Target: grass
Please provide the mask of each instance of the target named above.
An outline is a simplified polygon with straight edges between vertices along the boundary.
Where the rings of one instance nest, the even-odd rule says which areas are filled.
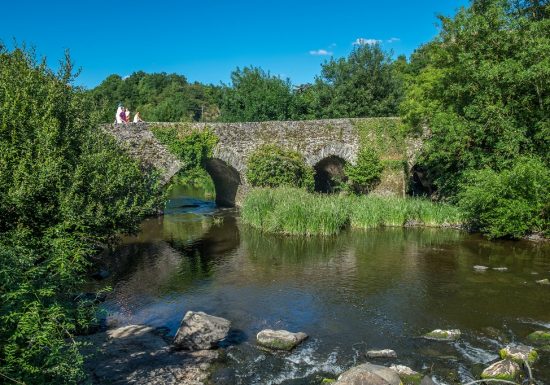
[[[246,197],[242,207],[241,214],[243,222],[268,233],[276,233],[294,235],[333,235],[338,233],[347,226],[364,229],[383,227],[422,226],[429,227],[458,227],[462,222],[461,214],[456,207],[441,203],[435,203],[424,199],[368,196],[347,196],[312,194],[300,189],[286,187],[273,189],[253,189]]]

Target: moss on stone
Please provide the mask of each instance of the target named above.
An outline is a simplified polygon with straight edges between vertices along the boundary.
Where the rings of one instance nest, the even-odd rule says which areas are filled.
[[[519,364],[523,364],[525,362],[521,359],[520,359],[513,355],[509,354],[506,348],[502,348],[499,352],[500,357],[503,359],[507,359],[515,362]],[[538,354],[536,350],[532,349],[529,353],[527,358],[527,362],[530,364],[534,363],[538,358]]]
[[[487,375],[483,373],[481,375],[482,380],[483,379],[496,379],[501,380],[514,381],[516,376],[511,374],[507,374],[491,375]]]
[[[401,378],[402,382],[403,385],[418,385],[421,383],[423,376],[421,373],[417,373],[412,375],[400,374],[399,377]]]
[[[546,343],[550,343],[550,332],[546,331],[536,331],[530,334],[529,334],[527,338],[531,341],[535,343],[546,344]]]
[[[334,379],[327,378],[323,378],[321,382],[321,384],[331,384],[336,382],[336,380]]]

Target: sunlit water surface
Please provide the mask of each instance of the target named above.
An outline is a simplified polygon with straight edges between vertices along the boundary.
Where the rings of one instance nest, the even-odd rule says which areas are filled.
[[[232,320],[232,331],[223,351],[224,360],[213,376],[218,384],[318,384],[322,377],[333,377],[353,365],[366,361],[365,350],[388,348],[396,350],[399,359],[393,361],[430,374],[441,383],[459,383],[474,379],[487,364],[497,358],[498,349],[508,341],[522,342],[531,331],[550,329],[550,289],[534,282],[550,276],[550,245],[525,242],[489,242],[477,236],[453,230],[429,229],[388,229],[368,231],[347,231],[336,237],[312,238],[267,236],[239,223],[237,210],[217,210],[213,202],[188,196],[199,192],[175,188],[163,217],[144,220],[140,235],[126,238],[110,257],[112,275],[100,284],[114,287],[104,305],[110,324],[143,324],[169,328],[173,334],[187,310],[202,311]],[[311,337],[290,354],[272,354],[261,351],[255,345],[255,334],[265,328],[305,331]],[[428,341],[418,337],[434,328],[460,328],[464,337],[453,343]],[[544,352],[535,367],[535,376],[544,383],[550,383],[550,354]],[[472,267],[477,264],[492,267],[507,267],[507,271],[476,272]]]

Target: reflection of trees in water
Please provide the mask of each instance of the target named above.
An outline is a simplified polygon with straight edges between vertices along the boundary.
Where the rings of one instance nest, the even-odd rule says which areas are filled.
[[[196,280],[208,278],[217,262],[237,247],[239,243],[239,234],[234,218],[228,217],[220,224],[213,224],[211,218],[203,221],[183,222],[169,220],[157,221],[146,224],[139,236],[126,239],[109,257],[111,270],[114,274],[108,283],[114,284],[116,297],[123,297],[140,298],[134,294],[139,293],[155,296],[159,296],[170,293],[186,291]]]

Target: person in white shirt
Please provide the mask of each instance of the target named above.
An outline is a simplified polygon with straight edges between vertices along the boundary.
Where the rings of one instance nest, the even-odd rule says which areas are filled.
[[[123,111],[123,107],[122,104],[119,103],[116,113],[115,118],[115,123],[120,124],[124,123],[123,120],[121,116],[121,112]]]
[[[139,110],[134,116],[133,122],[136,123],[143,122],[143,121],[140,115]]]

